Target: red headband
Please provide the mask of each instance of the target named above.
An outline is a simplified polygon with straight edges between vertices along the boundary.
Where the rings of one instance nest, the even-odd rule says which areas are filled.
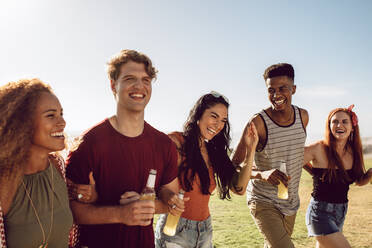
[[[352,118],[351,118],[352,120],[352,124],[354,128],[357,124],[358,126],[358,119],[355,113],[355,112],[352,111],[353,107],[354,109],[354,104],[350,105],[347,109],[347,111],[351,114]]]

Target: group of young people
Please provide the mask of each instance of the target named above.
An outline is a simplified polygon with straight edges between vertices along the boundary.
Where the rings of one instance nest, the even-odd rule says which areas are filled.
[[[230,192],[242,195],[246,193],[248,205],[253,219],[264,238],[264,247],[294,247],[291,237],[299,204],[298,188],[303,167],[313,175],[314,187],[306,219],[309,236],[315,236],[318,247],[351,247],[341,232],[347,210],[349,184],[355,182],[359,185],[364,185],[372,179],[372,169],[365,170],[357,116],[351,107],[332,110],[326,119],[325,139],[305,147],[306,129],[309,119],[307,111],[292,104],[292,96],[296,91],[293,66],[283,63],[272,65],[265,70],[264,77],[271,106],[254,115],[247,125],[232,157],[228,156],[230,147],[229,101],[225,96],[213,91],[200,97],[190,112],[182,132],[173,132],[167,135],[157,130],[144,120],[145,108],[151,97],[153,81],[158,73],[147,56],[134,50],[123,50],[108,62],[108,73],[111,89],[116,101],[116,114],[102,121],[85,132],[75,148],[71,150],[65,162],[58,152],[66,148],[65,143],[63,109],[50,86],[37,79],[23,80],[8,83],[0,88],[0,204],[0,248],[35,247],[158,247],[212,247],[212,223],[208,205],[210,196],[216,188],[221,199],[231,199]],[[156,169],[155,191],[157,196],[155,200],[142,200],[140,193],[145,187],[151,169]],[[174,236],[167,236],[163,231],[168,214],[181,216]],[[284,184],[288,190],[287,200],[278,198],[278,183]],[[154,214],[161,214],[154,231],[152,226]],[[179,199],[178,193],[180,189],[185,190],[184,199]],[[281,167],[285,163],[285,174]]]

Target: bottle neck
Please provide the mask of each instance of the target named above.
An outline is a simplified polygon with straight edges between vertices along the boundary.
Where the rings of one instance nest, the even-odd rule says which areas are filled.
[[[150,188],[154,188],[155,184],[156,174],[149,174],[149,176],[147,182],[146,187]]]

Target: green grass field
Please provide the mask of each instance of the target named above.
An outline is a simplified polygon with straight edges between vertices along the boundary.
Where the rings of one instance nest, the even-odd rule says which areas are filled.
[[[216,193],[211,198],[209,205],[213,221],[214,235],[213,241],[216,248],[248,248],[263,247],[263,239],[255,225],[250,215],[246,202],[246,197],[233,195],[232,201],[226,201],[219,200]],[[349,208],[344,227],[344,233],[347,238],[353,247],[363,248],[372,247],[372,183],[361,187],[352,185],[349,194]],[[315,243],[313,238],[308,238],[305,223],[305,212],[311,196],[312,186],[312,178],[307,172],[303,171],[300,186],[299,192],[301,200],[301,205],[298,212],[294,232],[292,237],[296,247],[315,247]],[[366,164],[367,169],[372,167],[372,159],[367,159]]]

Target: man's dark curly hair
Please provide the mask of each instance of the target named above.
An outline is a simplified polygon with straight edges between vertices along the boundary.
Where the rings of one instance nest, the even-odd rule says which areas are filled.
[[[294,75],[295,77],[294,70],[294,69],[292,65],[287,63],[279,63],[270,66],[266,69],[263,75],[265,81],[269,78],[271,78],[279,76],[286,76],[292,80],[293,82],[294,80]]]

